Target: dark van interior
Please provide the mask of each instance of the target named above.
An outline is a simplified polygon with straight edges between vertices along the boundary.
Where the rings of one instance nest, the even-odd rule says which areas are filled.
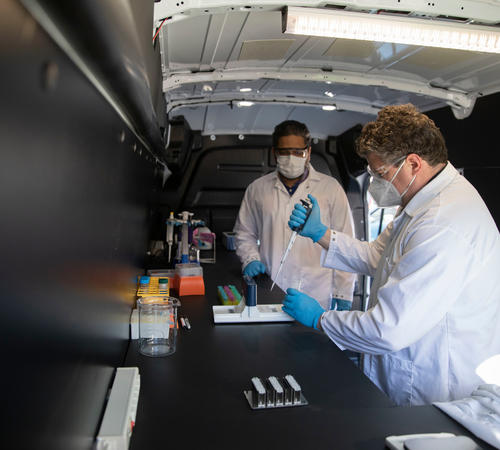
[[[430,406],[409,410],[394,407],[367,381],[354,381],[356,355],[349,355],[336,367],[324,366],[330,352],[340,358],[343,354],[324,339],[295,325],[287,338],[295,353],[273,354],[283,338],[277,325],[215,327],[210,321],[211,304],[217,304],[215,285],[238,279],[242,269],[236,256],[222,246],[222,233],[232,230],[247,185],[277,167],[271,149],[271,132],[284,119],[304,121],[310,128],[313,139],[311,162],[316,169],[337,179],[348,194],[358,239],[368,239],[369,214],[366,193],[368,181],[365,162],[354,151],[361,128],[386,104],[413,103],[435,121],[446,139],[450,160],[477,189],[499,225],[500,205],[496,183],[500,178],[499,118],[500,98],[500,54],[340,40],[284,35],[280,26],[284,3],[260,1],[240,2],[121,0],[105,1],[3,0],[0,5],[1,217],[0,221],[2,374],[5,398],[1,443],[3,449],[93,449],[117,367],[139,366],[141,386],[136,424],[129,445],[135,449],[164,448],[172,444],[189,448],[383,448],[385,435],[448,431],[473,437],[469,432]],[[217,263],[204,265],[206,293],[203,298],[180,298],[193,324],[192,334],[180,333],[177,353],[168,359],[139,358],[130,335],[130,316],[135,306],[137,278],[148,269],[168,267],[164,252],[152,253],[151,243],[165,240],[169,212],[190,211],[217,235]],[[298,375],[311,406],[284,411],[251,412],[240,393],[254,374],[272,375],[279,364]],[[498,30],[500,6],[467,0],[465,13],[451,11],[451,1],[440,5],[439,20],[480,23]],[[412,11],[408,2],[378,2],[392,5],[375,8],[372,2],[315,2],[310,6],[419,17],[431,14],[431,2]],[[355,290],[355,308],[362,310],[368,282],[360,277]],[[329,376],[306,375],[305,369],[331,371]],[[245,350],[256,356],[250,363],[244,359]],[[220,348],[202,353],[208,344]],[[317,435],[300,430],[316,428]],[[366,76],[362,83],[353,74]]]

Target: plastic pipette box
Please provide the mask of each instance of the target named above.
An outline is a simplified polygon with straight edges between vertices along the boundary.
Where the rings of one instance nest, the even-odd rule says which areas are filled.
[[[195,263],[180,263],[182,264],[177,264],[175,267],[175,272],[178,277],[186,277],[193,276],[202,277],[203,275],[203,270],[201,266]]]
[[[173,278],[175,275],[175,270],[171,269],[150,269],[146,272],[148,276],[163,278]]]
[[[195,263],[182,263],[175,266],[175,278],[174,276],[173,284],[177,290],[179,296],[194,295],[205,295],[205,288],[203,278],[203,271],[202,267]]]

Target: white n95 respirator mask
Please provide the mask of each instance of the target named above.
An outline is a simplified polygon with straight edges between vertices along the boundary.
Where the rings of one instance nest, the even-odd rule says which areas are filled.
[[[293,179],[299,177],[304,173],[307,160],[307,158],[301,158],[296,156],[290,155],[285,156],[277,156],[277,167],[280,174],[289,179]]]
[[[376,174],[371,174],[372,176],[368,190],[370,194],[379,207],[389,207],[401,205],[403,196],[405,195],[417,176],[415,175],[412,179],[405,190],[401,194],[392,183],[402,168],[407,159],[405,159],[401,164],[396,172],[390,181],[388,181]]]

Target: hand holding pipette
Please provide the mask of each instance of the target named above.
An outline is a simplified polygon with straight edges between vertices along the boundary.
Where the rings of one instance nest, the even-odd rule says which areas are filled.
[[[327,228],[321,221],[320,209],[317,200],[309,193],[308,197],[313,207],[306,208],[300,204],[296,204],[293,210],[288,223],[292,230],[297,230],[300,235],[311,238],[315,243],[322,238],[327,230]],[[303,200],[300,201],[304,204]]]

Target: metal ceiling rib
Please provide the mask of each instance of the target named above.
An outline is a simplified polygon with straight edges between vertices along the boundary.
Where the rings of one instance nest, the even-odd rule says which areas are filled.
[[[218,96],[215,100],[204,99],[172,100],[169,104],[167,112],[169,113],[174,111],[180,107],[207,106],[222,104],[227,105],[227,104],[234,105],[239,102],[229,95],[224,98],[224,96]],[[259,99],[250,100],[258,106],[267,105],[295,105],[303,107],[311,107],[330,106],[331,102],[323,102],[311,100],[297,100],[286,97],[276,97],[271,100]],[[344,111],[345,110],[359,112],[365,114],[376,115],[380,108],[373,106],[367,102],[352,102],[339,100],[335,102],[336,109]],[[239,101],[248,101],[248,99],[242,99]]]
[[[417,94],[431,96],[442,100],[451,106],[455,106],[463,108],[472,108],[476,97],[461,93],[439,88],[435,88],[423,82],[404,80],[387,76],[364,74],[343,71],[339,72],[307,71],[286,72],[275,70],[268,70],[264,71],[256,70],[232,71],[216,71],[207,73],[203,72],[187,74],[175,74],[164,80],[163,87],[164,93],[169,91],[185,84],[266,79],[297,81],[309,81],[324,82],[328,81],[338,83],[366,86],[382,86],[397,90],[411,92]]]
[[[234,100],[235,93],[242,87],[250,88],[254,92],[258,92],[263,80],[256,80],[252,82],[226,82],[215,85],[209,96],[202,97],[199,84],[195,95],[189,99],[184,96],[189,85],[170,92],[169,113],[170,118],[180,115],[184,115],[194,129],[200,129],[203,134],[256,134],[267,125],[267,134],[280,121],[290,117],[301,117],[307,122],[313,136],[320,137],[339,134],[356,124],[373,119],[381,107],[386,104],[388,99],[400,103],[413,102],[421,111],[428,111],[441,105],[433,98],[399,91],[397,98],[392,90],[382,87],[369,87],[323,83],[275,81],[269,79],[266,83],[267,96],[274,101],[260,101],[257,95],[250,94],[244,99],[255,101],[252,107],[238,107],[238,102]],[[324,111],[317,106],[336,103],[337,111]],[[333,96],[328,102],[324,100],[327,91]],[[211,112],[205,115],[206,120],[201,121],[201,111]],[[286,95],[292,92],[292,86],[297,98]],[[263,116],[268,119],[262,121]]]
[[[293,105],[281,105],[275,104],[261,107],[254,105],[255,111],[250,108],[232,108],[228,105],[220,104],[216,105],[206,106],[196,108],[182,107],[176,110],[176,115],[182,115],[190,124],[193,129],[200,130],[203,135],[220,134],[238,135],[259,134],[269,134],[277,124],[285,120],[298,120],[307,124],[313,137],[323,139],[329,136],[336,136],[358,124],[373,120],[374,116],[350,111],[336,111],[320,114],[314,114],[311,109]]]

